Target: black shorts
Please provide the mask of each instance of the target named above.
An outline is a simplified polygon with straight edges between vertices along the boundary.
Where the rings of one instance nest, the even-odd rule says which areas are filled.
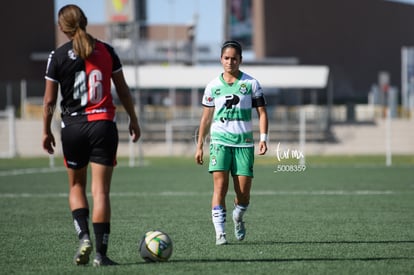
[[[61,138],[65,163],[68,168],[77,169],[84,167],[90,162],[92,162],[108,166],[116,166],[116,156],[118,144],[118,131],[115,122],[102,120],[101,121],[97,121],[81,123],[77,123],[66,126],[61,130]]]

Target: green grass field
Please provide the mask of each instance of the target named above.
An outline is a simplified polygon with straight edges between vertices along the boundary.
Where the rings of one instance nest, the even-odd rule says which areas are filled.
[[[211,179],[206,166],[196,166],[191,158],[147,158],[143,167],[126,167],[127,160],[121,159],[115,171],[111,193],[112,201],[112,229],[108,256],[119,262],[119,266],[98,268],[73,266],[72,259],[77,247],[77,241],[68,205],[66,173],[63,168],[61,159],[56,159],[56,169],[46,169],[49,162],[48,158],[0,160],[0,203],[1,215],[0,232],[2,247],[0,251],[0,269],[2,274],[359,274],[412,274],[414,270],[414,156],[394,158],[392,167],[385,167],[383,157],[376,156],[360,157],[337,157],[328,158],[308,157],[305,172],[274,172],[279,163],[272,157],[257,157],[251,205],[245,217],[247,232],[246,239],[242,242],[236,241],[233,235],[233,225],[230,218],[227,224],[228,245],[216,247],[210,209],[212,188]],[[174,253],[167,263],[146,263],[138,256],[137,245],[142,235],[150,229],[161,229],[170,235],[174,244]],[[227,204],[232,207],[233,193],[230,187]]]

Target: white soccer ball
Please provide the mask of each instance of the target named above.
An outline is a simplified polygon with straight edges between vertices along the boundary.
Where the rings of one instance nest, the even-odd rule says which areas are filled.
[[[160,262],[167,261],[171,257],[173,250],[173,244],[169,236],[165,233],[159,230],[155,230],[146,232],[140,241],[138,248],[141,257],[147,262]]]

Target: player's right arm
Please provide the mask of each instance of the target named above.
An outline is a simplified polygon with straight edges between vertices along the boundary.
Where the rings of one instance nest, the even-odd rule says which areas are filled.
[[[112,78],[119,98],[129,117],[129,131],[133,142],[137,142],[141,135],[140,127],[137,116],[135,112],[133,101],[131,96],[129,88],[125,80],[122,70],[113,73]]]
[[[197,141],[196,151],[195,158],[197,164],[202,165],[203,163],[203,150],[204,142],[205,138],[208,134],[214,112],[214,107],[210,107],[204,106],[203,108],[203,112],[201,117],[198,136]]]

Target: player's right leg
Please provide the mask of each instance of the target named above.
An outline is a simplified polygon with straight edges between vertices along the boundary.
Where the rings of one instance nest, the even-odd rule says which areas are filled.
[[[93,133],[90,137],[91,148],[91,173],[93,205],[93,209],[92,220],[95,238],[95,245],[96,255],[93,264],[95,266],[115,265],[116,263],[108,258],[107,253],[108,249],[111,223],[110,188],[114,166],[116,162],[116,154],[118,142],[118,134],[115,123],[108,121],[100,121],[90,124],[93,129]]]
[[[216,237],[216,244],[219,245],[227,244],[226,236],[225,232],[226,212],[226,205],[225,200],[228,189],[229,181],[230,160],[231,156],[230,152],[230,148],[222,145],[216,144],[210,144],[210,154],[209,171],[213,176],[213,184],[212,209],[212,221],[215,229]]]
[[[110,189],[113,167],[95,163],[91,163],[92,171],[92,193],[94,205],[93,212],[93,226],[95,235],[96,255],[93,264],[95,266],[99,266],[116,265],[117,263],[108,258],[107,254],[110,231],[111,208],[110,205]]]
[[[212,221],[215,229],[216,237],[216,244],[219,245],[227,244],[225,229],[226,217],[226,206],[225,199],[228,189],[228,184],[229,176],[228,172],[224,171],[217,171],[213,173],[213,181],[214,187],[212,201]]]

